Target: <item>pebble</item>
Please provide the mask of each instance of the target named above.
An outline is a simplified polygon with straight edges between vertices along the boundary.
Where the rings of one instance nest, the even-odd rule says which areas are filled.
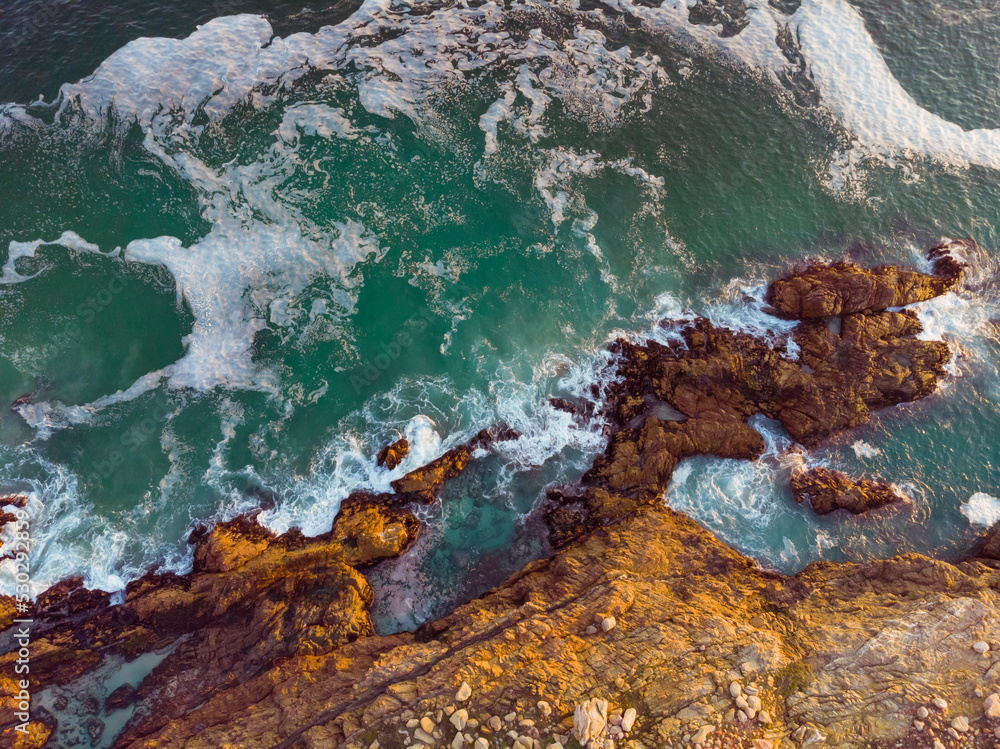
[[[495,732],[498,732],[502,727],[502,723],[500,717],[494,715],[489,718],[488,723],[489,727]]]
[[[949,727],[947,731],[949,735],[956,739],[960,738],[962,734],[955,729],[951,727]]]
[[[695,744],[702,744],[708,736],[717,728],[713,725],[702,725],[691,738],[691,742]]]
[[[757,717],[760,722],[765,725],[770,724],[772,720],[767,710],[760,710]]]
[[[951,727],[957,731],[963,733],[969,731],[969,722],[967,717],[963,716],[960,716],[951,721]]]
[[[504,716],[504,721],[509,722],[513,722],[517,717],[517,716],[516,712],[511,712]]]
[[[458,701],[466,701],[471,697],[472,691],[471,687],[469,686],[467,682],[463,682],[457,692],[455,698]]]
[[[418,727],[414,732],[414,737],[421,742],[429,746],[433,746],[435,742],[434,738],[431,736],[429,732],[424,731],[422,727]]]
[[[769,740],[765,739],[755,739],[752,744],[753,749],[773,749],[773,742]]]
[[[977,653],[982,654],[987,653],[990,649],[989,645],[983,641],[979,641],[974,643],[972,647]]]
[[[453,714],[455,710],[456,709],[454,705],[450,705],[444,708],[444,710],[445,714],[449,716]]]
[[[546,716],[550,715],[552,711],[550,706],[548,702],[544,701],[539,701],[537,704],[537,708],[542,716]]]
[[[407,721],[406,726],[408,729],[412,729],[418,727],[421,723],[419,719],[413,718]]]
[[[524,727],[529,727],[529,728],[535,725],[535,721],[530,719],[523,719],[520,721],[520,725]]]
[[[915,720],[913,724],[913,727],[918,731],[924,730],[923,729],[925,724],[921,721],[917,720]]]
[[[744,688],[744,692],[750,695],[755,695],[759,693],[759,689],[753,685],[748,685]]]
[[[616,619],[612,616],[608,616],[601,621],[601,627],[604,632],[608,632],[613,629],[616,625]]]
[[[1000,694],[994,693],[986,697],[984,704],[984,712],[987,718],[996,718],[1000,717]]]
[[[726,722],[731,723],[735,720],[736,712],[733,708],[727,711],[725,718],[724,718]]]
[[[459,731],[464,730],[468,722],[468,711],[463,708],[455,711],[450,717],[451,724]]]
[[[762,705],[761,700],[756,695],[751,695],[747,700],[748,705],[752,710],[757,711],[761,710]]]
[[[586,628],[585,632],[587,635],[591,635],[596,634],[598,630],[596,626],[592,625],[591,625]]]
[[[546,746],[546,749],[564,749],[562,744],[561,744],[557,742],[552,742]]]
[[[735,698],[735,702],[736,706],[742,710],[746,711],[750,707],[748,702],[742,695]]]
[[[737,720],[739,723],[743,723],[747,721],[748,717],[746,713],[742,710],[737,712]]]
[[[916,710],[917,717],[921,719],[925,719],[929,716],[929,712],[926,707],[922,706]]]
[[[455,736],[451,743],[451,749],[460,749],[464,746],[465,740],[464,736],[459,732]]]
[[[478,737],[475,742],[474,749],[489,749],[489,745],[487,740],[482,737]]]
[[[637,717],[637,709],[629,707],[625,712],[622,719],[621,727],[626,733],[632,730]]]
[[[741,696],[742,692],[741,686],[737,681],[732,681],[729,687],[729,691],[731,695],[734,699]]]
[[[424,716],[420,721],[419,726],[428,734],[432,734],[436,727],[434,721],[428,716]]]
[[[935,738],[933,744],[933,749],[946,749],[944,745],[939,739]]]
[[[933,706],[942,711],[947,710],[948,704],[943,698],[937,697],[932,700]]]
[[[470,718],[467,722],[466,727],[470,729],[474,729],[480,726],[480,722],[474,718]]]

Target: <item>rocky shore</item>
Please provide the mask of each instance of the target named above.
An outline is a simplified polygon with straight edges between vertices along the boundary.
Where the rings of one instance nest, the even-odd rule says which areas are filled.
[[[276,537],[247,516],[193,533],[195,569],[187,576],[149,574],[128,586],[122,603],[68,580],[40,596],[34,614],[32,688],[79,683],[114,658],[128,661],[155,651],[163,658],[137,688],[116,690],[87,719],[99,739],[108,712],[133,711],[114,747],[235,747],[533,749],[696,747],[988,747],[1000,741],[1000,553],[997,538],[987,539],[972,558],[950,563],[912,554],[863,564],[815,563],[793,577],[765,571],[688,518],[662,506],[660,499],[679,460],[699,453],[753,460],[764,451],[763,437],[746,423],[757,413],[777,420],[807,448],[868,420],[872,410],[926,397],[935,390],[951,354],[946,343],[917,339],[921,324],[902,307],[944,293],[961,282],[960,242],[933,247],[934,275],[890,267],[867,269],[847,264],[812,266],[772,284],[767,297],[777,314],[801,320],[788,342],[779,345],[698,321],[686,327],[675,346],[617,341],[618,375],[598,394],[612,429],[607,448],[577,485],[549,489],[539,508],[554,550],[487,594],[412,632],[385,637],[373,633],[366,566],[407,551],[420,530],[410,504],[435,502],[441,487],[494,441],[518,436],[500,424],[399,480],[389,495],[353,494],[345,500],[329,534],[307,539],[295,530]],[[887,483],[812,472],[799,479],[799,493],[816,509],[862,511],[888,502]],[[0,637],[0,746],[59,746],[51,716],[35,713],[30,736],[15,733],[12,701],[15,652],[9,630]],[[407,448],[399,442],[384,450],[379,462],[393,462]],[[0,628],[8,629],[15,610],[7,600],[0,605]],[[677,411],[678,419],[663,418],[662,403]]]

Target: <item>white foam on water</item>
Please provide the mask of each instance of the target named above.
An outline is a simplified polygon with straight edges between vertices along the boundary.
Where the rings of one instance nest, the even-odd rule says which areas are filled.
[[[972,524],[987,527],[991,527],[1000,522],[1000,499],[982,492],[977,492],[971,496],[967,502],[961,505],[960,510]]]
[[[922,108],[894,77],[865,26],[861,13],[844,0],[804,0],[791,19],[801,40],[802,50],[825,104],[865,147],[889,146],[956,164],[973,163],[1000,169],[1000,130],[978,130],[968,131]]]
[[[389,118],[402,114],[420,125],[429,119],[429,101],[451,86],[463,88],[472,72],[507,66],[511,77],[480,122],[489,156],[509,131],[535,143],[544,133],[544,115],[552,99],[560,99],[567,112],[603,128],[618,121],[656,85],[668,85],[657,57],[634,53],[626,45],[612,50],[602,32],[580,25],[563,40],[548,38],[540,27],[517,41],[497,25],[505,11],[497,2],[437,9],[416,15],[397,12],[389,0],[370,0],[340,25],[278,40],[263,17],[244,15],[214,19],[186,39],[139,39],[113,54],[88,79],[62,87],[61,107],[77,106],[96,123],[112,113],[145,129],[147,149],[197,188],[210,233],[187,248],[171,236],[138,240],[125,248],[125,259],[167,267],[196,320],[183,358],[164,370],[148,374],[131,387],[81,408],[46,403],[26,405],[19,412],[43,436],[58,427],[90,420],[109,405],[133,398],[167,381],[172,387],[208,390],[218,387],[276,390],[276,374],[259,370],[250,353],[254,334],[268,324],[287,328],[300,316],[350,315],[354,308],[353,268],[384,253],[379,241],[359,223],[345,220],[329,231],[312,225],[295,205],[274,195],[296,166],[303,136],[356,140],[364,137],[342,110],[322,104],[290,106],[274,136],[274,145],[255,162],[212,168],[192,154],[203,128],[199,114],[216,123],[242,101],[265,107],[312,68],[330,69],[350,78],[366,111]],[[789,65],[775,42],[779,25],[789,21],[799,36],[824,102],[865,149],[897,148],[956,163],[1000,164],[997,131],[966,132],[920,108],[891,75],[856,11],[843,0],[806,0],[790,20],[765,6],[748,10],[749,26],[736,36],[723,39],[715,28],[690,25],[685,0],[668,0],[654,8],[624,0],[606,3],[641,20],[647,29],[680,34],[695,44],[723,53],[776,77]],[[372,437],[387,420],[374,414],[364,431],[336,436],[306,477],[290,476],[290,496],[264,519],[276,531],[299,524],[309,534],[327,531],[341,500],[350,489],[387,487],[392,477],[431,458],[501,416],[526,435],[496,448],[512,466],[538,466],[568,446],[592,453],[604,444],[598,430],[546,405],[542,378],[529,384],[498,382],[496,393],[457,395],[470,421],[453,430],[439,414],[410,415],[402,423],[415,448],[405,464],[391,473],[375,467]],[[738,503],[746,518],[764,525],[776,490],[774,459],[753,463],[711,460],[712,471],[696,473],[688,461],[677,468],[675,500],[708,517],[714,511],[703,497]],[[573,205],[567,182],[609,169],[634,177],[654,193],[664,182],[627,161],[607,162],[596,154],[549,148],[534,183],[550,210],[556,230],[569,217],[599,259],[590,209]],[[46,555],[38,579],[49,582],[88,569],[87,585],[115,590],[130,573],[114,562],[123,553],[120,529],[94,536],[92,553],[63,548]],[[53,466],[50,482],[33,487],[28,504],[47,518],[40,544],[70,538],[83,523],[75,478]],[[736,284],[724,304],[708,304],[706,313],[714,322],[750,332],[784,332],[781,321],[764,315],[755,287]],[[561,385],[584,394],[608,359],[570,363]],[[969,305],[943,313],[930,306],[919,310],[932,337],[959,318],[979,329]],[[24,281],[14,266],[44,243],[12,243],[0,282]],[[326,275],[336,287],[322,305],[297,299],[311,282]],[[225,436],[208,479],[225,487]],[[69,232],[56,242],[77,251],[100,251]],[[5,121],[32,122],[24,108],[5,107]],[[798,547],[790,540],[781,553],[791,559]],[[11,573],[0,561],[0,590]],[[648,336],[670,335],[656,327]]]
[[[48,245],[57,245],[76,252],[88,252],[113,256],[118,253],[118,249],[108,253],[101,253],[99,247],[86,241],[73,231],[65,231],[60,237],[51,241],[47,241],[40,239],[28,242],[19,242],[13,241],[9,243],[7,260],[2,267],[2,275],[0,275],[0,284],[8,284],[19,283],[35,277],[45,271],[41,270],[29,276],[22,275],[16,269],[17,261],[26,258],[33,258],[40,247]]]
[[[869,459],[874,458],[881,454],[881,449],[877,448],[862,440],[857,440],[851,444],[851,447],[854,451],[856,456],[860,459]]]

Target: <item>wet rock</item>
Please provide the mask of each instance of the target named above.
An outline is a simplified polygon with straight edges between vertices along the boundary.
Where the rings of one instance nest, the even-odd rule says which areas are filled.
[[[935,269],[940,275],[930,275],[893,266],[882,266],[875,268],[863,268],[852,263],[842,262],[832,264],[816,263],[805,270],[773,282],[767,292],[766,301],[775,309],[793,319],[803,320],[861,313],[867,314],[924,301],[939,296],[955,287],[960,279],[964,265],[952,256],[947,247],[938,245],[927,253],[935,263]]]
[[[808,502],[817,514],[825,515],[842,508],[856,515],[891,504],[904,502],[908,499],[890,483],[854,478],[840,472],[820,467],[794,473],[791,479],[791,486],[795,500],[800,503]]]
[[[404,436],[395,442],[382,448],[377,457],[377,464],[391,470],[395,469],[408,455],[410,446],[408,441]]]
[[[414,501],[426,504],[432,503],[446,483],[464,472],[475,450],[488,448],[493,442],[517,439],[521,434],[505,424],[500,423],[488,429],[483,429],[467,442],[448,451],[433,461],[390,483],[394,491],[401,501]]]
[[[130,706],[136,700],[137,692],[135,688],[129,684],[123,684],[111,692],[108,696],[105,703],[105,712],[108,713]]]

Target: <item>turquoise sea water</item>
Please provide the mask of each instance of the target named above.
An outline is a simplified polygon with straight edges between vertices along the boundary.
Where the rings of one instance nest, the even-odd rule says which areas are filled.
[[[328,531],[341,499],[355,488],[377,489],[501,418],[525,435],[479,460],[424,514],[428,529],[414,551],[373,571],[378,626],[386,631],[409,628],[488,588],[546,550],[531,513],[547,486],[577,479],[604,445],[602,423],[574,420],[547,399],[586,394],[607,362],[602,347],[616,335],[649,336],[663,316],[696,314],[760,332],[782,328],[761,312],[760,293],[767,281],[804,259],[829,258],[919,264],[921,250],[942,236],[972,236],[982,245],[966,289],[924,306],[920,316],[958,350],[954,373],[933,398],[877,415],[871,424],[809,454],[797,449],[772,425],[760,422],[774,449],[755,465],[702,457],[681,465],[666,499],[766,566],[794,572],[815,559],[863,559],[912,550],[957,557],[1000,512],[1000,386],[996,322],[1000,147],[996,60],[1000,22],[991,1],[880,3],[813,0],[756,7],[735,37],[690,21],[687,3],[370,3],[308,9],[295,2],[127,4],[114,12],[83,2],[44,4],[22,0],[6,7],[8,49],[0,57],[0,150],[0,398],[14,407],[0,410],[0,490],[29,494],[38,588],[80,574],[88,585],[114,591],[150,567],[190,568],[187,533],[198,524],[260,507],[270,528]],[[786,486],[789,470],[801,461],[892,479],[911,492],[913,505],[867,518],[816,517],[795,505]],[[405,433],[415,449],[393,474],[374,465],[379,447]],[[11,589],[13,569],[0,561],[0,590]]]

